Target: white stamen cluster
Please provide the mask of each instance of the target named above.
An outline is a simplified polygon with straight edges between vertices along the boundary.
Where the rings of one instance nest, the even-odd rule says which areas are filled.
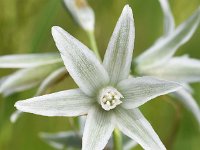
[[[123,98],[122,94],[114,88],[112,87],[108,87],[104,89],[103,89],[100,94],[100,103],[103,109],[107,110],[108,112],[111,109],[113,109],[118,105],[122,103],[123,102],[119,99]]]

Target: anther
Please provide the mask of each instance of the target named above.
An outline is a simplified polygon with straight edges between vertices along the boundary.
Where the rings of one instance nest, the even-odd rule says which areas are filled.
[[[115,108],[118,105],[122,103],[121,98],[123,98],[122,94],[116,89],[112,87],[108,87],[103,89],[102,89],[99,96],[101,107],[102,105],[102,108],[108,111]]]

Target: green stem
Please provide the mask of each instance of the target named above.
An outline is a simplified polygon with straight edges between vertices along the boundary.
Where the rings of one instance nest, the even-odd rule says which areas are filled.
[[[101,59],[101,57],[98,50],[95,38],[94,32],[92,31],[87,31],[88,36],[90,41],[91,48],[98,58],[100,61]]]
[[[114,145],[114,150],[122,150],[122,139],[121,132],[117,129],[115,129],[113,133]]]
[[[175,115],[172,126],[171,131],[168,138],[167,139],[165,145],[168,150],[174,149],[173,148],[174,142],[179,130],[181,121],[181,117],[182,107],[178,104],[174,103],[174,100],[169,98],[170,97],[165,96],[164,97],[167,103],[168,101],[169,105],[170,103],[174,109],[176,114]]]

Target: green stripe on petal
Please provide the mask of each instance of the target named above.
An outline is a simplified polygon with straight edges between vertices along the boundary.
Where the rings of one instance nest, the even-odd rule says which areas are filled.
[[[193,13],[194,14],[190,17],[184,22],[179,26],[178,26],[174,32],[165,38],[161,40],[147,50],[143,53],[136,59],[137,67],[137,71],[140,72],[148,68],[150,68],[153,66],[159,65],[164,63],[171,58],[179,47],[185,43],[191,38],[198,26],[200,22],[200,8],[199,8]]]
[[[61,28],[56,26],[52,28],[52,34],[58,48],[61,54],[61,56],[67,69],[67,70],[72,77],[83,92],[90,96],[94,96],[95,95],[97,90],[104,86],[108,84],[109,80],[108,74],[107,73],[103,66],[99,61],[92,51],[90,50],[84,45],[65,31]]]
[[[100,150],[104,149],[104,148],[108,142],[109,138],[110,138],[112,133],[114,129],[114,127],[112,124],[112,113],[110,112],[108,112],[102,109],[97,107],[93,107],[88,113],[88,114],[87,118],[83,135],[82,148],[82,150]]]
[[[34,67],[42,65],[51,64],[55,63],[62,62],[62,59],[61,59],[59,54],[53,53],[44,53],[42,54],[25,54],[13,55],[9,55],[1,56],[0,59],[0,68],[27,68]]]
[[[117,126],[124,134],[128,136],[141,145],[144,149],[149,150],[166,150],[165,146],[162,143],[158,136],[155,132],[150,124],[145,118],[139,110],[139,109],[130,110],[126,110],[122,108],[117,108],[119,109],[115,109],[115,118]]]
[[[109,43],[104,57],[103,64],[107,71],[110,77],[110,83],[114,85],[120,81],[127,78],[129,75],[130,71],[130,67],[132,58],[132,54],[134,45],[135,32],[134,25],[133,16],[131,8],[127,5],[126,5],[123,10],[121,15],[117,23]]]
[[[68,90],[42,96],[36,97],[21,101],[16,102],[15,105],[16,108],[21,111],[40,115],[47,116],[77,116],[87,114],[88,111],[95,101],[92,99],[88,97],[79,89],[75,89],[71,90]]]
[[[157,97],[161,95],[167,94],[171,92],[173,92],[181,88],[180,84],[173,82],[162,80],[150,77],[140,77],[136,78],[132,78],[125,80],[121,82],[116,86],[119,88],[117,88],[121,93],[123,95],[124,99],[122,99],[122,104],[121,104],[124,108],[129,109],[135,108],[140,106],[152,99]]]

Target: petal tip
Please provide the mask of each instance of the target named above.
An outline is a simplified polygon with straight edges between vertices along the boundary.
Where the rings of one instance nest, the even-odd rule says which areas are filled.
[[[53,36],[56,34],[60,27],[58,26],[54,26],[51,28],[51,32]]]
[[[22,111],[21,107],[21,103],[23,102],[19,101],[15,103],[14,106],[16,109]]]
[[[18,109],[18,105],[20,105],[18,103],[20,102],[16,102],[14,105],[14,107]]]
[[[127,3],[124,7],[122,12],[127,15],[131,15],[132,17],[132,9]]]
[[[58,29],[62,27],[57,26],[53,26],[51,29],[52,33],[53,32],[56,30],[60,30]]]

